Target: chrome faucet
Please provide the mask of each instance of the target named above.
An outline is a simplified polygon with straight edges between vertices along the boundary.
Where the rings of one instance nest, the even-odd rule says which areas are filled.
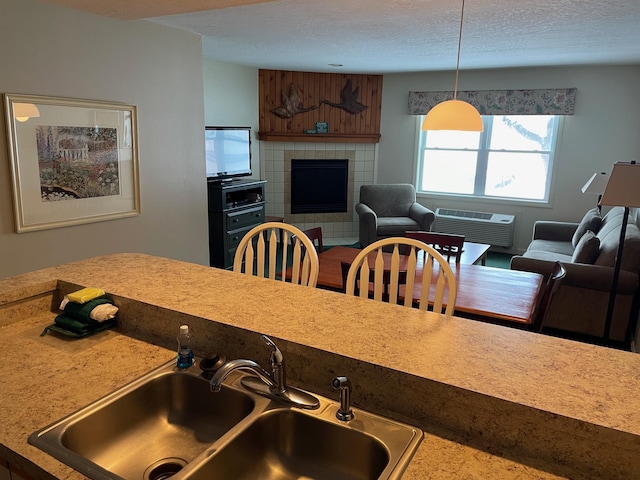
[[[284,361],[284,357],[281,351],[269,337],[262,335],[261,337],[265,344],[271,348],[270,363],[272,371],[271,375],[253,360],[238,359],[227,362],[214,374],[210,381],[211,391],[216,392],[220,391],[222,383],[230,373],[236,370],[242,370],[251,373],[257,376],[249,376],[241,378],[241,384],[246,388],[256,393],[300,408],[315,409],[319,407],[318,399],[307,393],[294,387],[287,386]]]

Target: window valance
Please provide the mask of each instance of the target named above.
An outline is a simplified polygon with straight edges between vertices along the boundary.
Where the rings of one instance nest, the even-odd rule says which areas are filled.
[[[506,90],[462,91],[457,92],[457,99],[466,101],[478,109],[481,115],[574,115],[576,88],[567,88],[565,89]],[[453,98],[453,91],[438,91],[434,92],[409,92],[408,107],[408,115],[423,115],[436,105],[442,102]]]

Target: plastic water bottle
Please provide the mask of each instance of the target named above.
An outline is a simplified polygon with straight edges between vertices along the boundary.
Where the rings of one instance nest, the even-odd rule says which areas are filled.
[[[177,337],[178,346],[177,361],[177,368],[187,368],[192,366],[194,361],[194,356],[193,352],[190,347],[191,334],[190,334],[188,325],[181,325],[179,334]]]

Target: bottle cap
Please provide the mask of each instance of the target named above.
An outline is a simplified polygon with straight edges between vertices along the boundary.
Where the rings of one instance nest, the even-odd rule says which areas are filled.
[[[183,334],[187,334],[189,333],[189,329],[188,325],[184,325],[180,326],[180,333]]]

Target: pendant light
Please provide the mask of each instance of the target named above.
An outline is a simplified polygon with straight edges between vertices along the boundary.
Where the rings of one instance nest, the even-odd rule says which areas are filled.
[[[30,118],[39,117],[40,115],[38,108],[34,104],[28,103],[14,103],[14,116],[17,121],[22,122],[26,122]]]
[[[467,102],[463,101],[457,99],[459,69],[464,10],[464,0],[462,0],[462,8],[459,32],[458,48],[456,70],[454,92],[453,99],[442,102],[432,108],[425,117],[422,126],[422,130],[448,130],[471,131],[481,132],[483,129],[482,119],[477,109]]]

